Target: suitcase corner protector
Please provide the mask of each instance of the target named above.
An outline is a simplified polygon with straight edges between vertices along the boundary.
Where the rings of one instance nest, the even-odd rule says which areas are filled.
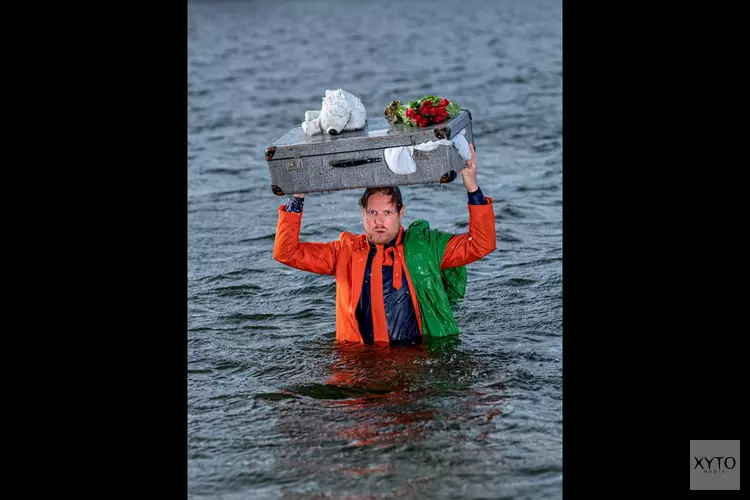
[[[450,171],[442,175],[440,179],[440,183],[442,184],[451,182],[457,178],[457,174],[455,170],[450,170]]]
[[[272,159],[276,151],[276,145],[272,145],[265,149],[265,157],[267,161],[273,160]]]
[[[275,185],[271,185],[272,192],[277,196],[284,196],[285,194],[284,192],[279,186]]]
[[[442,140],[443,139],[451,140],[451,132],[449,128],[445,127],[441,127],[439,128],[434,129],[434,133],[437,138]]]

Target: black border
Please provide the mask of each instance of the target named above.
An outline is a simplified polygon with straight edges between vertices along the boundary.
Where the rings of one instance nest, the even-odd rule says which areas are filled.
[[[580,2],[563,3],[564,126],[563,219],[563,437],[564,496],[594,493],[640,496],[662,493],[669,497],[689,490],[687,462],[690,439],[740,439],[740,419],[747,420],[740,406],[744,401],[739,342],[731,338],[746,331],[731,318],[746,309],[740,301],[746,287],[736,274],[746,259],[732,260],[732,242],[721,235],[737,235],[738,225],[721,234],[727,214],[711,197],[716,192],[729,195],[722,169],[733,164],[723,160],[722,122],[709,115],[701,98],[715,99],[720,93],[713,71],[724,48],[716,50],[717,58],[706,67],[711,23],[701,11],[693,20],[685,10],[664,12],[621,5],[588,10]],[[737,279],[736,286],[725,283],[724,278]]]
[[[126,492],[161,498],[187,497],[187,235],[187,45],[188,3],[178,4],[99,6],[94,10],[65,5],[59,15],[44,13],[52,20],[44,50],[56,52],[57,58],[44,67],[46,90],[35,97],[52,104],[40,134],[61,141],[58,148],[43,144],[40,149],[52,149],[56,160],[45,166],[69,183],[53,186],[62,200],[51,213],[61,222],[53,251],[48,236],[47,251],[66,255],[57,265],[67,276],[51,283],[55,290],[50,302],[68,301],[53,331],[71,351],[52,353],[63,360],[61,373],[79,375],[73,381],[52,380],[52,387],[62,398],[51,413],[45,410],[66,442],[64,448],[41,448],[55,457],[51,473],[71,468],[53,487],[70,486],[85,491]],[[63,217],[57,209],[68,209]]]

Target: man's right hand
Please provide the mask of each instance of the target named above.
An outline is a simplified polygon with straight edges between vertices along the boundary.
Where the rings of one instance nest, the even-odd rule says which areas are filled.
[[[303,194],[293,194],[294,197],[300,198],[304,199],[305,195]]]

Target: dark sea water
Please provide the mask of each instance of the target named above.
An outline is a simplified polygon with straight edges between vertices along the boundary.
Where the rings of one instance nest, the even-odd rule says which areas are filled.
[[[188,3],[188,232],[188,490],[190,498],[562,498],[562,9],[560,0],[457,1],[195,1]],[[319,109],[324,90],[342,88],[360,97],[373,118],[393,99],[408,101],[429,94],[445,96],[473,112],[480,188],[496,202],[497,251],[468,267],[467,297],[455,310],[461,333],[459,341],[378,352],[363,348],[344,350],[335,346],[335,279],[287,268],[272,259],[277,207],[287,201],[272,194],[263,150],[303,120],[305,110]],[[421,217],[443,231],[466,232],[468,219],[466,191],[459,178],[451,184],[403,187],[406,209],[404,226]],[[362,231],[357,191],[307,195],[300,239],[308,241],[334,241],[343,230]]]

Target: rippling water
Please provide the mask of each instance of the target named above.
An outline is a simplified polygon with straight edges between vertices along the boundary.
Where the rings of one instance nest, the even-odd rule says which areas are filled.
[[[562,15],[559,1],[361,1],[258,1],[189,2],[188,79],[189,272],[188,277],[188,485],[191,498],[561,498],[562,492]],[[497,251],[468,267],[467,297],[455,313],[462,332],[459,341],[386,351],[335,348],[335,287],[333,278],[292,270],[272,260],[277,207],[287,201],[272,194],[263,150],[302,120],[306,109],[318,109],[324,90],[340,87],[362,98],[369,116],[378,116],[392,99],[411,100],[427,94],[444,95],[473,112],[480,188],[496,202]],[[467,231],[466,191],[458,178],[452,185],[402,187],[406,206],[405,226],[418,217],[445,231]],[[334,240],[342,230],[361,231],[357,191],[307,195],[301,237],[308,241]]]

